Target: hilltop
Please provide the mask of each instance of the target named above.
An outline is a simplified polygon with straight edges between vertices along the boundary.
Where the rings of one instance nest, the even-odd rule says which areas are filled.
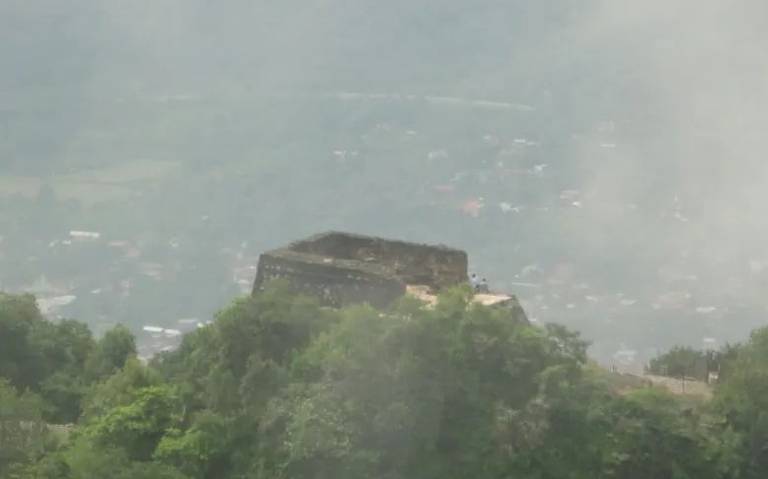
[[[170,479],[264,477],[308,478],[329,477],[495,477],[540,475],[544,477],[607,478],[684,477],[722,479],[763,477],[766,469],[761,452],[745,446],[768,439],[757,417],[765,413],[759,391],[764,381],[766,330],[756,331],[750,341],[732,350],[712,399],[681,397],[641,383],[616,391],[617,379],[587,363],[586,344],[577,334],[554,324],[541,329],[517,320],[513,310],[487,307],[472,301],[472,292],[461,288],[444,291],[433,308],[411,297],[384,311],[358,305],[341,309],[322,307],[316,299],[294,295],[285,284],[275,283],[252,297],[239,299],[217,314],[215,321],[185,336],[179,351],[162,354],[146,366],[137,361],[134,339],[125,329],[114,329],[96,341],[85,326],[73,320],[54,324],[42,319],[31,297],[0,296],[0,372],[0,438],[7,445],[0,460],[0,478],[146,477]],[[72,426],[51,428],[51,423],[72,422]]]

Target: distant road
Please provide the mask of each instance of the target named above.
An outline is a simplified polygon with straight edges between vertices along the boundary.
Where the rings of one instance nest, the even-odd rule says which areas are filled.
[[[611,378],[611,383],[616,391],[622,394],[649,387],[660,387],[666,389],[673,394],[678,395],[694,396],[708,399],[712,397],[712,387],[704,382],[686,378],[685,383],[679,378],[674,378],[662,376],[643,374],[636,374],[628,372],[621,372],[617,371],[608,373],[608,377]]]
[[[528,112],[536,110],[533,106],[523,104],[483,99],[474,99],[458,97],[444,96],[425,96],[408,94],[388,93],[341,92],[337,92],[326,96],[328,97],[346,101],[357,100],[380,101],[394,101],[407,102],[421,101],[438,106],[452,106],[465,107],[489,110],[514,111]]]
[[[641,377],[650,381],[655,385],[664,387],[674,394],[679,395],[686,395],[699,396],[707,398],[712,397],[712,390],[711,386],[704,382],[686,378],[684,382],[679,378],[674,378],[662,376],[650,375],[646,374]]]

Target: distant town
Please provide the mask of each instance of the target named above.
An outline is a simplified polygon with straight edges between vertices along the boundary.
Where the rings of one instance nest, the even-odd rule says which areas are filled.
[[[141,241],[106,238],[98,231],[71,230],[67,236],[49,239],[46,247],[47,260],[74,261],[90,258],[98,260],[100,273],[96,275],[87,274],[88,270],[84,264],[82,274],[75,270],[64,278],[54,272],[43,273],[26,283],[0,285],[1,290],[35,295],[41,312],[53,322],[64,318],[81,318],[88,321],[98,334],[121,322],[116,319],[129,310],[133,301],[147,301],[146,288],[156,287],[161,290],[177,285],[179,276],[185,274],[185,266],[178,261],[157,262],[149,260],[143,252],[145,248]],[[182,335],[210,323],[213,317],[177,317],[157,315],[146,318],[144,322],[127,321],[137,336],[140,358],[147,359],[160,352],[172,350],[179,345]],[[256,269],[257,257],[248,257],[241,252],[227,250],[219,252],[228,276],[228,284],[223,286],[234,295],[250,293]],[[180,246],[178,240],[170,239],[166,245],[172,251]],[[27,262],[39,263],[42,258],[28,257]],[[0,237],[0,259],[4,259],[2,237]],[[137,287],[143,289],[135,299]]]

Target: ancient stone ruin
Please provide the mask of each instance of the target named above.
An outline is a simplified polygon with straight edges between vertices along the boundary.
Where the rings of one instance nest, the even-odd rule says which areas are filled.
[[[337,307],[358,303],[368,303],[376,307],[384,307],[407,293],[432,304],[440,290],[468,282],[468,257],[464,251],[440,245],[428,245],[339,232],[328,232],[292,243],[285,247],[263,253],[260,257],[253,292],[261,291],[268,281],[279,278],[286,279],[297,292],[318,297],[325,305]],[[474,300],[489,305],[502,304],[516,308],[524,315],[515,297],[510,295],[494,294],[477,294]]]

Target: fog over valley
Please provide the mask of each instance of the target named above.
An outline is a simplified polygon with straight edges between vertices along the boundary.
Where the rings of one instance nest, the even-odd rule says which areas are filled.
[[[755,0],[715,1],[508,0],[392,2],[328,0],[270,2],[190,0],[95,1],[1,0],[0,9],[0,287],[4,292],[32,292],[48,318],[79,318],[100,334],[120,322],[136,333],[140,344],[158,329],[175,332],[204,323],[238,295],[250,294],[259,253],[321,231],[338,230],[453,246],[468,251],[471,271],[488,279],[491,289],[517,295],[534,324],[559,323],[581,332],[592,343],[590,354],[603,364],[635,368],[678,343],[698,347],[744,340],[752,329],[765,325],[768,270],[766,203],[768,106],[767,3]]]
[[[763,212],[768,201],[768,3],[764,0],[301,0],[0,0],[0,479],[766,479],[768,472],[768,218]]]

